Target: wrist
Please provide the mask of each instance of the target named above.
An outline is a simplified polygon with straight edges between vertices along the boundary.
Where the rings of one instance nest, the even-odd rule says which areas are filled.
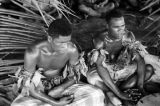
[[[103,67],[102,63],[96,63],[97,67],[98,68],[99,68]]]

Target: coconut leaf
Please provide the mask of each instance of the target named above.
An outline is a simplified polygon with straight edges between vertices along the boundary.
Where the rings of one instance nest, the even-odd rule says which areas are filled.
[[[160,26],[160,23],[159,25],[155,27],[148,33],[144,36],[143,37],[142,39],[144,39],[152,33],[157,30]]]
[[[9,15],[17,16],[25,18],[33,19],[42,20],[42,18],[36,15],[34,15],[22,12],[12,10],[0,8],[0,14],[4,14]]]
[[[38,10],[40,13],[44,21],[49,28],[49,25],[40,7],[41,6],[39,6],[37,1],[36,0],[32,0],[32,1],[38,9]]]
[[[160,8],[157,9],[148,16],[149,17],[159,12],[160,10]]]
[[[11,2],[15,4],[28,12],[32,14],[37,15],[35,12],[27,8],[16,1],[15,0],[11,0]]]
[[[25,61],[23,60],[14,60],[16,59],[10,60],[1,60],[0,58],[0,66],[4,66],[16,64],[23,63]]]
[[[146,10],[147,9],[160,2],[158,1],[160,0],[155,0],[153,1],[146,6],[141,9],[140,11]]]

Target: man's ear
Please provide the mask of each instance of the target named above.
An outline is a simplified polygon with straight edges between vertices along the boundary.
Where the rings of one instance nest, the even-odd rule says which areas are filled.
[[[48,42],[52,42],[53,38],[52,40],[52,37],[48,36]]]

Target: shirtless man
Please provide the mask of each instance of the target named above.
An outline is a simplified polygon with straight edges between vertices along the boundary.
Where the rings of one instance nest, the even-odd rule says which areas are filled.
[[[125,47],[124,41],[130,42],[130,43],[135,41],[135,38],[132,32],[127,31],[125,27],[125,23],[123,15],[118,10],[114,10],[107,14],[107,15],[106,19],[108,27],[108,33],[98,36],[94,37],[93,42],[96,50],[101,50],[99,51],[99,55],[97,51],[96,51],[92,54],[96,56],[100,55],[99,56],[96,60],[94,56],[92,57],[94,61],[96,64],[96,68],[89,70],[87,74],[88,82],[94,85],[99,87],[105,91],[110,100],[114,106],[118,106],[122,104],[119,99],[114,96],[114,94],[120,98],[124,100],[130,100],[130,98],[125,94],[120,91],[116,84],[119,80],[122,80],[126,82],[121,85],[121,88],[126,89],[130,88],[136,85],[143,91],[144,80],[146,80],[150,78],[150,77],[153,73],[153,68],[148,65],[147,64],[148,69],[147,67],[145,71],[145,63],[143,58],[142,57],[136,50],[128,48],[124,50],[126,51],[130,50],[130,54],[128,54],[128,59],[124,62],[121,63],[123,64],[126,62],[127,65],[122,65],[125,66],[121,69],[114,70],[117,68],[114,68],[120,65],[116,63],[118,60],[121,52]],[[107,51],[108,58],[107,63],[104,63],[107,61],[105,60],[107,57],[103,54],[106,53],[102,51],[104,50]],[[136,71],[136,75],[130,76],[135,73]],[[124,58],[123,54],[121,58]],[[112,92],[109,91],[110,88]],[[134,60],[132,60],[133,58],[134,56]]]
[[[72,106],[104,106],[104,96],[102,91],[98,89],[91,85],[84,84],[82,83],[76,84],[74,83],[79,82],[79,73],[78,66],[80,66],[79,61],[79,54],[76,47],[71,41],[72,28],[70,24],[66,20],[62,19],[57,19],[51,23],[49,27],[48,32],[49,35],[47,40],[38,43],[28,48],[25,53],[24,64],[24,70],[22,75],[20,75],[19,79],[24,78],[22,79],[24,83],[22,87],[21,93],[13,102],[11,106],[29,106],[27,105],[32,106],[32,105],[37,106],[65,106],[63,105]],[[38,67],[38,70],[35,68]],[[65,66],[67,65],[68,67]]]

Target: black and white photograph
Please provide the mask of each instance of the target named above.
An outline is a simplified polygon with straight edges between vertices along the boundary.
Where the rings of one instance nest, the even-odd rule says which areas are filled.
[[[160,106],[160,0],[0,0],[0,106]]]

